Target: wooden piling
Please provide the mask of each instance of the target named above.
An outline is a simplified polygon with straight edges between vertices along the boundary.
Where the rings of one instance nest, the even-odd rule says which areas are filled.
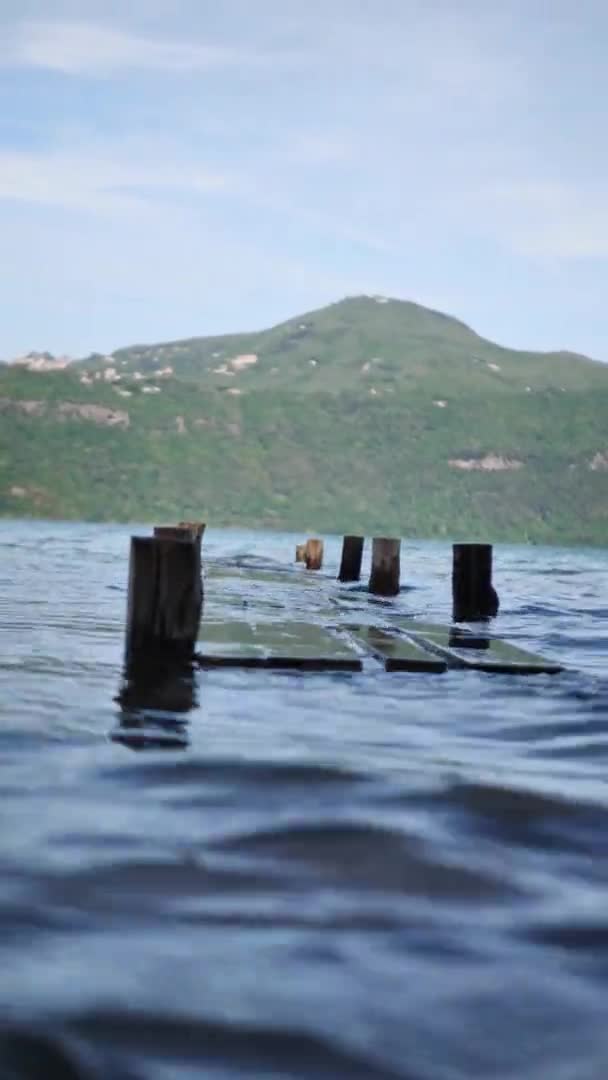
[[[314,538],[307,540],[305,547],[305,562],[307,570],[317,570],[321,569],[323,560],[323,540]]]
[[[196,537],[202,538],[206,528],[206,524],[202,522],[179,521],[178,528],[189,530]]]
[[[296,545],[295,562],[305,562],[305,557],[306,545],[307,544],[304,543]]]
[[[140,657],[187,658],[192,657],[199,626],[203,599],[201,575],[200,546],[201,535],[168,536],[171,528],[160,527],[153,537],[131,537],[125,654],[127,663],[135,663]]]
[[[204,523],[196,522],[181,522],[176,526],[154,526],[154,537],[161,539],[188,540],[192,540],[196,541],[200,552],[203,537],[206,526]]]
[[[340,568],[338,578],[340,582],[345,582],[360,581],[360,576],[362,559],[364,544],[364,537],[348,535],[343,537],[343,544]]]
[[[396,596],[399,592],[400,584],[400,539],[382,538],[374,538],[372,548],[372,564],[369,582],[369,591],[375,595],[386,596]]]
[[[452,591],[453,601],[453,621],[473,621],[495,616],[499,607],[499,598],[492,584],[492,545],[488,544],[459,543],[453,545]]]

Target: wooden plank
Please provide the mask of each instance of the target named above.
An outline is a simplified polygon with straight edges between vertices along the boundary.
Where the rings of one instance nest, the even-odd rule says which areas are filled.
[[[301,592],[304,588],[316,594],[323,585],[323,578],[301,574],[290,567],[273,569],[235,565],[219,562],[209,562],[206,567],[206,574],[210,579],[215,578],[232,579],[246,583],[255,582],[270,585],[291,586]]]
[[[564,670],[560,664],[498,639],[474,633],[461,628],[421,623],[412,620],[400,621],[395,625],[422,646],[445,658],[450,667],[478,670],[493,673],[516,674],[556,674]]]
[[[213,622],[222,619],[241,621],[273,622],[280,621],[305,621],[326,626],[331,619],[332,611],[326,594],[333,584],[330,580],[319,575],[302,573],[292,570],[278,574],[258,572],[249,575],[244,571],[228,574],[218,567],[207,564],[205,610],[205,617]]]
[[[202,667],[229,667],[348,671],[361,671],[362,659],[344,640],[317,625],[300,622],[263,623],[238,621],[206,621],[202,625],[196,659]]]
[[[384,662],[385,671],[400,671],[438,673],[445,672],[448,666],[445,660],[428,652],[416,642],[379,628],[371,626],[348,627],[351,635],[356,642]]]

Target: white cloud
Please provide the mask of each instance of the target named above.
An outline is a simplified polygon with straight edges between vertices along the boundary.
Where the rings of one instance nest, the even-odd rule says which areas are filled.
[[[92,76],[110,76],[126,70],[159,71],[180,73],[238,67],[264,62],[264,55],[254,50],[248,51],[224,44],[155,38],[120,27],[82,21],[28,21],[17,25],[7,40],[4,59],[4,65],[40,68],[71,75]]]
[[[159,153],[159,147],[131,146],[127,143],[124,147],[96,145],[78,150],[58,150],[49,152],[0,150],[0,198],[98,212],[124,210],[132,211],[137,205],[147,201],[148,193],[159,195],[166,192],[201,194],[219,190],[225,184],[222,176],[206,170],[195,163],[172,162],[169,154]]]

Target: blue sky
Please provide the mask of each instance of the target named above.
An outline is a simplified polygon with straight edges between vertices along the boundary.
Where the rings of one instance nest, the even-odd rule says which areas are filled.
[[[492,339],[517,347],[574,349],[608,361],[608,65],[608,5],[602,0],[503,0],[308,0],[304,5],[275,0],[103,0],[2,0],[0,15],[0,356],[6,358],[34,348],[79,355],[135,342],[262,327],[352,293],[378,293],[411,299],[455,314]]]

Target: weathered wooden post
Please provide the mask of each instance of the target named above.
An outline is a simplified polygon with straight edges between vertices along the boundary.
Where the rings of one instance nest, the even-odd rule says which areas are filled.
[[[196,541],[200,552],[203,537],[206,526],[204,523],[196,522],[181,522],[176,526],[154,526],[154,537],[161,539],[190,540]]]
[[[400,539],[380,538],[374,538],[372,546],[372,564],[369,582],[369,591],[379,596],[394,596],[399,593],[400,581]]]
[[[323,560],[323,540],[314,538],[307,540],[305,547],[305,562],[307,570],[317,570],[321,569]]]
[[[191,530],[160,526],[154,537],[131,537],[125,658],[128,666],[154,656],[179,660],[192,658],[198,632],[203,600],[200,549],[201,534],[194,535]]]
[[[360,577],[362,558],[364,546],[364,537],[348,535],[343,537],[343,543],[341,561],[338,579],[342,582],[360,581]]]
[[[206,523],[198,522],[180,521],[177,527],[181,529],[186,529],[191,531],[197,537],[202,538],[206,528]]]
[[[473,621],[495,616],[499,607],[499,598],[492,584],[492,544],[457,543],[453,545],[452,591],[453,601],[453,621]]]
[[[295,562],[305,562],[305,557],[306,545],[307,544],[304,543],[296,545]]]

